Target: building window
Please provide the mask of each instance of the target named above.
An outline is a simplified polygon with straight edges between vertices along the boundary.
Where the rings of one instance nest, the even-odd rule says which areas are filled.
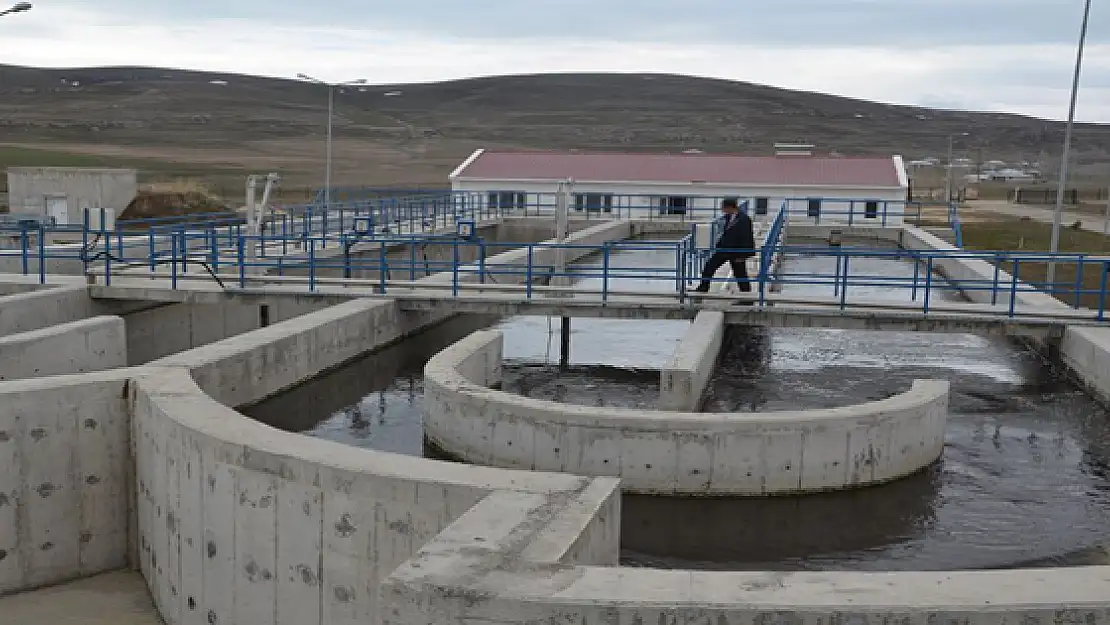
[[[878,216],[878,201],[867,201],[865,205],[865,218],[870,219],[876,219]]]
[[[663,197],[659,198],[659,213],[662,215],[682,215],[686,214],[688,206],[688,198],[683,196],[672,196],[668,197]]]
[[[611,213],[613,204],[613,194],[591,193],[576,193],[574,200],[574,210],[578,211]]]
[[[769,203],[769,199],[765,197],[760,197],[755,199],[755,215],[766,215],[768,212]]]
[[[808,202],[808,208],[807,213],[808,217],[815,218],[819,218],[821,211],[821,199],[809,199]]]
[[[525,193],[517,191],[495,191],[489,193],[488,197],[489,207],[493,209],[523,209],[526,205]]]

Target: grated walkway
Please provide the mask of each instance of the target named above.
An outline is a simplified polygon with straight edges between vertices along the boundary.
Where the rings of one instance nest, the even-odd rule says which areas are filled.
[[[163,625],[163,621],[157,614],[141,575],[134,571],[118,571],[35,591],[0,598],[0,625]]]

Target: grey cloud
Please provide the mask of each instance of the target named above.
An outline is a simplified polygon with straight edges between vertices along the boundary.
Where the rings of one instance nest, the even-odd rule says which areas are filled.
[[[1082,4],[1079,0],[740,0],[432,0],[393,2],[358,0],[331,0],[325,3],[308,3],[296,0],[240,0],[233,3],[210,0],[166,4],[140,0],[103,0],[99,6],[190,18],[247,17],[287,23],[413,30],[454,38],[493,39],[640,41],[679,43],[731,42],[773,46],[890,45],[915,46],[990,44],[1073,43],[1077,37]],[[1110,9],[1103,3],[1094,3],[1089,36],[1092,43],[1110,42]]]

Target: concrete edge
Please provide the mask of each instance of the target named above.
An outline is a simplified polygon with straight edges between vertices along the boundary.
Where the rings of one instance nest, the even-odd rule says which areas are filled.
[[[477,331],[434,356],[425,366],[425,436],[445,452],[468,462],[502,467],[622,477],[626,492],[675,495],[776,495],[826,491],[877,484],[914,473],[934,462],[942,453],[950,383],[944,380],[915,380],[910,390],[889,398],[851,406],[803,411],[717,414],[576,406],[515,395],[487,387],[500,380],[502,332]]]

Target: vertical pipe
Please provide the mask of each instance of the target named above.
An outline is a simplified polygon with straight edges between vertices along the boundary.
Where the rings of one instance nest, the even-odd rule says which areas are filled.
[[[561,324],[560,347],[560,368],[566,371],[569,367],[570,343],[571,321],[569,317],[561,317]]]

